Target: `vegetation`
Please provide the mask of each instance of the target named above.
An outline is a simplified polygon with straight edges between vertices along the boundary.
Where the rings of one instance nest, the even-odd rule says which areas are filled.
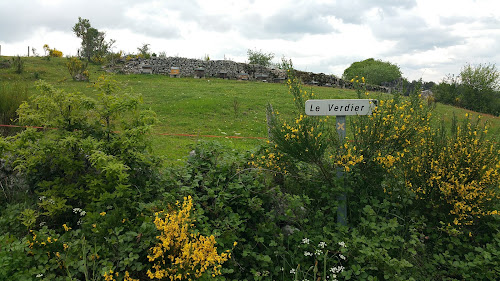
[[[347,69],[345,69],[342,77],[346,80],[355,80],[356,76],[360,77],[364,77],[367,84],[381,85],[384,83],[389,83],[394,81],[402,77],[401,71],[398,66],[389,62],[384,62],[380,60],[376,60],[372,58],[370,58],[363,61],[357,62],[352,63]]]
[[[272,59],[274,58],[274,54],[272,53],[265,53],[261,50],[257,51],[258,50],[254,50],[248,49],[247,51],[248,59],[248,63],[251,64],[256,64],[268,67],[272,64]]]
[[[68,76],[64,58],[42,62],[49,66],[42,75],[49,81],[36,81],[37,92],[18,109],[20,124],[41,126],[43,130],[27,129],[14,136],[0,139],[0,181],[2,188],[0,223],[0,279],[39,280],[316,280],[495,280],[499,274],[500,242],[500,190],[500,154],[494,131],[478,117],[469,115],[460,121],[453,117],[452,108],[441,104],[430,105],[413,92],[409,97],[368,93],[361,78],[355,84],[357,91],[302,86],[290,63],[286,63],[288,78],[286,85],[212,79],[208,80],[142,75],[104,77],[99,75],[97,67],[89,65],[93,87],[60,78]],[[268,136],[264,109],[267,102],[274,104],[269,109],[270,137],[267,142],[259,140],[236,149],[228,142],[198,141],[177,165],[163,165],[159,156],[163,145],[167,151],[177,147],[160,141],[155,151],[150,141],[164,136],[150,137],[155,132],[183,130],[228,136],[234,131],[249,136]],[[348,140],[337,138],[335,118],[303,115],[305,99],[330,97],[375,98],[380,101],[373,115],[347,117]],[[338,208],[345,201],[347,208],[345,226],[336,219]],[[33,80],[28,73],[19,75],[1,71],[2,77]],[[28,69],[41,59],[26,60]],[[209,120],[200,130],[200,120]]]
[[[43,47],[44,50],[48,59],[52,57],[62,57],[63,55],[63,53],[55,48],[51,49],[48,44],[45,44]]]
[[[143,44],[141,47],[137,48],[138,52],[139,52],[138,56],[144,58],[148,59],[152,56],[150,50],[149,44]]]
[[[89,62],[102,63],[105,56],[109,53],[111,48],[115,41],[111,39],[108,43],[105,39],[105,33],[99,31],[95,28],[91,26],[89,19],[83,19],[79,17],[78,21],[73,28],[75,35],[82,40],[80,52],[80,56],[86,57]]]
[[[28,99],[28,85],[22,82],[8,83],[4,82],[0,82],[0,121],[2,125],[14,125],[17,118],[16,110],[18,109],[22,102]],[[0,129],[1,134],[9,134],[9,129],[5,128]]]
[[[500,74],[495,65],[490,64],[486,65],[481,64],[474,66],[468,64],[462,68],[460,75],[456,77],[450,75],[437,85],[434,89],[436,100],[444,103],[462,107],[476,111],[491,114],[498,116],[500,113]]]
[[[20,58],[22,57],[18,56],[12,59],[12,67],[14,68],[14,72],[18,74],[21,74],[24,70],[24,61]]]
[[[79,59],[75,57],[70,57],[72,58],[68,58],[66,65],[70,74],[73,79],[73,80],[80,81],[89,81],[89,75],[90,75],[87,69],[88,65],[88,63],[84,63]]]

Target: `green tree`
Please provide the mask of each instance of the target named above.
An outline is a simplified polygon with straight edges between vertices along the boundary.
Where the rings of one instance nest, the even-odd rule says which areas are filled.
[[[352,63],[343,73],[343,79],[348,80],[354,79],[356,76],[365,78],[366,83],[371,84],[377,85],[381,85],[385,82],[391,82],[397,79],[401,78],[402,74],[398,66],[389,62],[385,62],[380,60],[376,60],[372,58],[370,58],[363,61],[357,62]]]
[[[86,57],[89,61],[98,62],[102,62],[103,57],[108,53],[115,41],[111,39],[109,42],[105,40],[105,33],[99,31],[95,28],[91,26],[89,19],[82,19],[80,16],[77,24],[73,27],[73,31],[77,37],[82,40],[81,47],[81,56]]]
[[[141,47],[137,48],[138,51],[140,56],[147,59],[151,57],[151,51],[149,46],[150,44],[143,43]]]
[[[500,108],[499,107],[500,96],[499,92],[500,84],[500,74],[493,63],[485,65],[481,64],[475,66],[468,64],[461,69],[460,78],[462,89],[462,96],[463,106],[469,109],[492,114],[498,114]]]
[[[261,50],[257,51],[258,50],[254,50],[248,49],[247,53],[248,57],[249,64],[256,64],[268,67],[269,66],[271,65],[271,62],[274,57],[274,53],[265,53]]]

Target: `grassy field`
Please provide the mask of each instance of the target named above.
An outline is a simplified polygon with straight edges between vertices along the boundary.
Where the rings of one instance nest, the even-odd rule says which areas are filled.
[[[215,79],[173,78],[160,75],[114,75],[114,79],[118,81],[123,91],[143,94],[144,108],[150,108],[157,113],[159,121],[152,136],[154,153],[165,156],[168,164],[183,160],[199,139],[217,140],[235,149],[251,149],[264,142],[267,134],[265,111],[267,103],[272,104],[275,109],[285,116],[292,115],[295,109],[292,98],[283,84]],[[94,90],[89,86],[101,75],[109,75],[100,66],[90,65],[90,83],[72,81],[65,65],[66,58],[53,58],[49,60],[38,58],[23,58],[25,65],[23,74],[15,74],[13,69],[0,69],[0,81],[3,85],[15,82],[22,82],[27,84],[29,94],[37,94],[33,83],[40,78],[59,88],[69,92],[76,91],[92,95]],[[304,86],[307,91],[313,91],[318,99],[356,98],[355,91],[342,89],[312,86]],[[454,114],[461,119],[469,111],[438,103],[434,111],[435,120],[449,122]],[[500,118],[484,115],[484,119],[490,122],[492,135],[498,136],[500,132]],[[370,98],[386,99],[391,98],[389,94],[371,93]],[[0,57],[0,61],[11,59],[7,57]]]

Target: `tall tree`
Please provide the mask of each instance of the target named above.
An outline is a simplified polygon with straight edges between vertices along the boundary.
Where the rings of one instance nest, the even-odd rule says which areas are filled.
[[[73,32],[82,40],[81,46],[81,56],[86,57],[89,61],[94,60],[101,58],[108,52],[115,41],[111,39],[108,43],[105,39],[105,33],[99,31],[95,28],[91,26],[89,19],[82,19],[80,16],[78,21],[73,28]]]

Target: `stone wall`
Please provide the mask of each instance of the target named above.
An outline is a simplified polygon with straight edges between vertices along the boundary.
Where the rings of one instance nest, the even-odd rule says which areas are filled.
[[[285,70],[268,68],[258,65],[253,65],[226,60],[213,60],[207,61],[196,59],[192,59],[177,57],[169,57],[167,58],[133,59],[126,61],[122,61],[119,67],[113,67],[112,71],[119,71],[128,74],[137,74],[144,73],[169,75],[172,67],[178,67],[180,71],[180,77],[194,77],[202,68],[204,73],[204,77],[218,77],[232,79],[239,79],[243,74],[247,74],[248,79],[255,80],[255,79],[272,81],[276,78],[285,77]]]
[[[148,59],[135,58],[130,60],[122,60],[116,65],[108,68],[109,71],[130,74],[152,74],[171,75],[171,68],[179,68],[179,77],[198,77],[201,72],[203,77],[214,77],[232,79],[239,79],[260,80],[270,82],[283,82],[287,80],[286,71],[279,69],[269,68],[259,65],[242,63],[226,60],[212,60],[208,61],[196,59],[191,59],[179,57],[174,57],[160,58],[157,57]],[[297,75],[305,84],[353,89],[353,83],[339,78],[333,75],[320,74],[309,72],[297,71]],[[392,87],[386,87],[374,85],[367,85],[368,91],[391,92]]]

